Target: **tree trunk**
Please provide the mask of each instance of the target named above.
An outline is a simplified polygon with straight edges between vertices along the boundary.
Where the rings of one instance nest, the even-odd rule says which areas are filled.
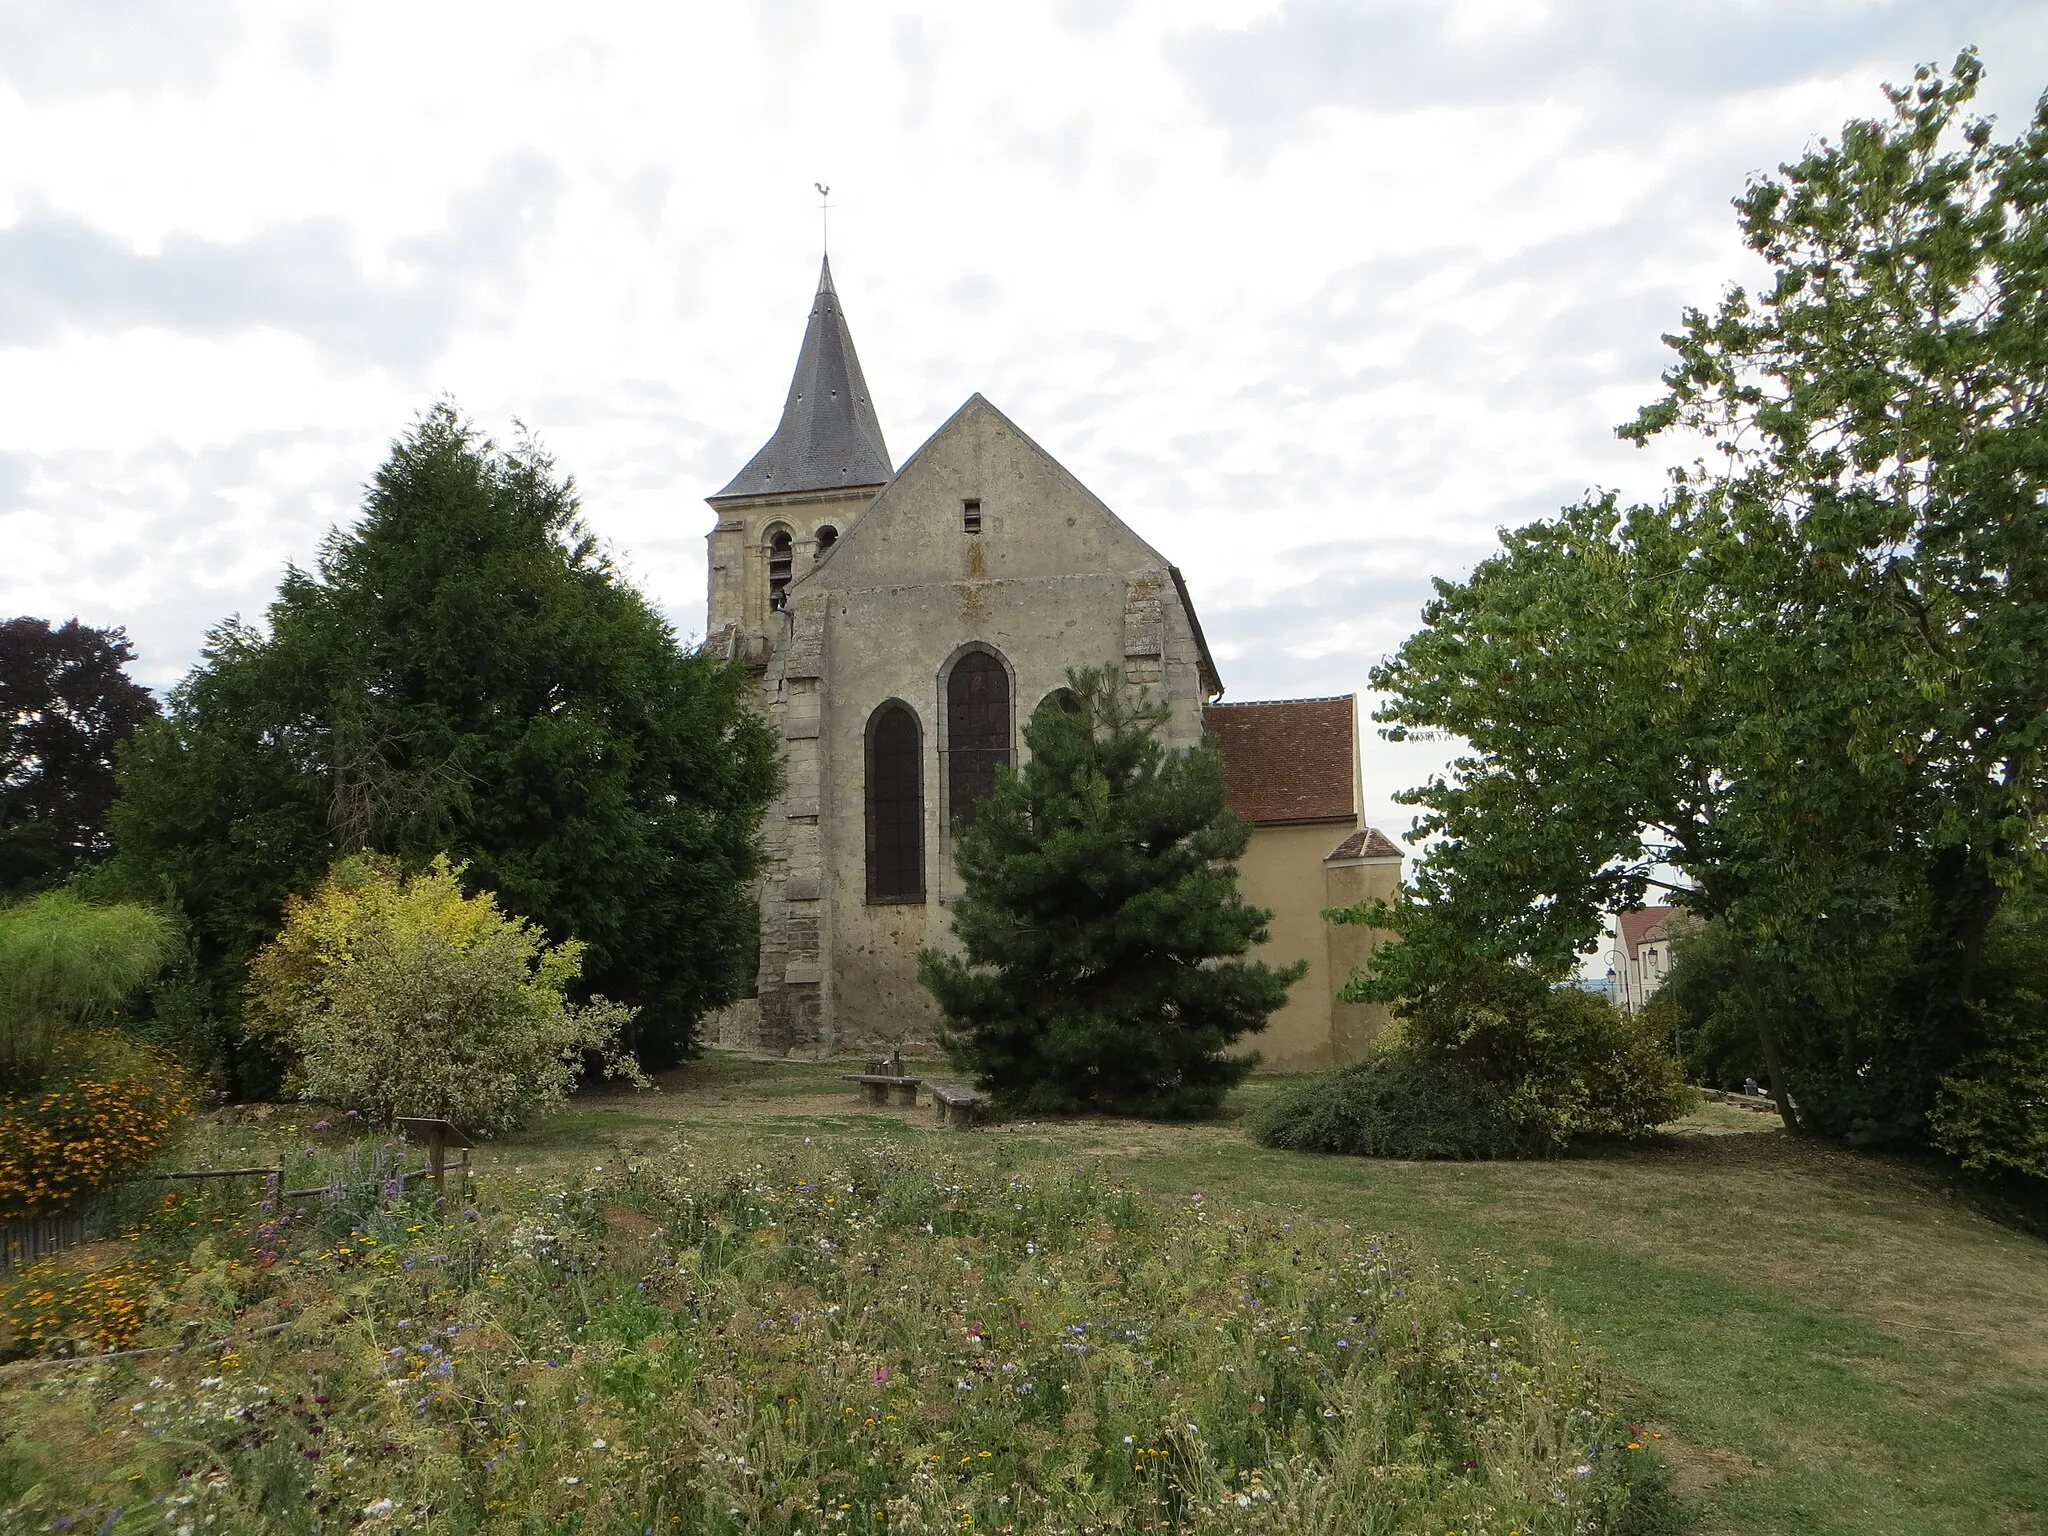
[[[1784,1068],[1776,1024],[1770,1009],[1760,994],[1761,990],[1753,976],[1745,979],[1743,989],[1771,1079],[1771,1091],[1786,1131],[1793,1135],[1802,1134],[1802,1128],[1790,1100],[1787,1074]]]

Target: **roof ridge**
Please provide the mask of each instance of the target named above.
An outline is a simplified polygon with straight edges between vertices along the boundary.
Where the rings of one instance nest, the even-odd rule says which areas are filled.
[[[1291,704],[1355,701],[1357,696],[1354,692],[1340,695],[1306,696],[1275,699],[1251,700],[1238,700],[1208,704],[1206,708],[1235,709]]]

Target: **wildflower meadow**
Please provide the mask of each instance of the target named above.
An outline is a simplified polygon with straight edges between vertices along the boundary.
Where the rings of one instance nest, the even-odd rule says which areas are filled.
[[[437,1209],[429,1186],[378,1180],[376,1142],[313,1150],[338,1171],[330,1194],[281,1213],[257,1185],[138,1203],[130,1254],[156,1255],[139,1316],[115,1339],[81,1309],[72,1341],[15,1334],[15,1352],[199,1340],[186,1351],[0,1368],[0,1523],[10,1529],[161,1531],[1019,1532],[1456,1531],[1471,1536],[1652,1530],[1665,1506],[1655,1450],[1607,1401],[1594,1369],[1510,1270],[1421,1264],[1343,1223],[1282,1219],[1200,1195],[1146,1197],[1072,1162],[1017,1163],[843,1138],[751,1159],[693,1142],[554,1182],[495,1175]],[[15,1300],[49,1280],[16,1280]]]

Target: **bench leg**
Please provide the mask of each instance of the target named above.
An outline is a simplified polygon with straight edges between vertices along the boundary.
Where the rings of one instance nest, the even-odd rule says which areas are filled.
[[[885,1106],[887,1102],[887,1089],[885,1085],[877,1083],[861,1083],[864,1103],[873,1106]]]
[[[917,1099],[917,1088],[915,1084],[900,1083],[891,1086],[892,1102],[898,1107],[914,1107]]]

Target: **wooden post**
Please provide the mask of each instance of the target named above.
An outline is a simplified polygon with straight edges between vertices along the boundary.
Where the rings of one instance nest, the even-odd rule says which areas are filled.
[[[469,1149],[474,1145],[452,1122],[438,1118],[401,1118],[395,1124],[409,1139],[419,1141],[427,1154],[429,1175],[435,1184],[438,1202],[445,1194],[446,1153],[450,1145],[463,1151],[464,1184],[466,1188]]]

